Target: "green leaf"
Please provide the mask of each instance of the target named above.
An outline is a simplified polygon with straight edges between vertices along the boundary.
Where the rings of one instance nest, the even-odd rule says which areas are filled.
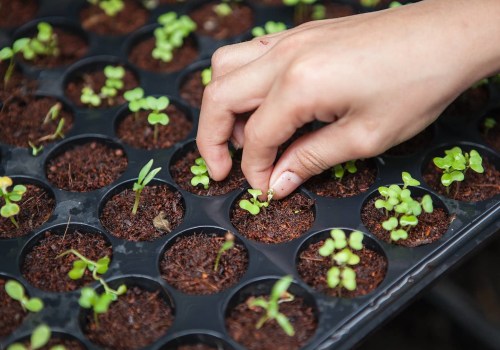
[[[353,249],[357,250],[361,250],[363,247],[363,243],[364,236],[362,232],[358,231],[352,231],[349,237],[349,246]]]
[[[412,177],[410,173],[406,172],[402,172],[402,179],[405,185],[405,187],[408,186],[416,186],[420,185],[420,182]]]
[[[87,267],[87,263],[85,261],[81,260],[75,260],[73,263],[73,268],[68,272],[68,276],[73,280],[76,280],[81,279]]]
[[[285,332],[288,336],[294,336],[295,334],[294,328],[293,327],[288,319],[284,314],[280,313],[278,313],[275,318],[277,322],[280,326]]]
[[[141,184],[142,184],[145,178],[149,172],[153,164],[153,159],[150,159],[141,169],[139,173],[137,182]]]
[[[8,295],[13,299],[17,301],[21,301],[25,294],[24,287],[18,282],[14,280],[8,280],[5,285],[5,290]]]
[[[356,160],[352,160],[347,162],[346,161],[345,168],[349,173],[353,174],[357,172],[357,168],[355,164]]]
[[[256,199],[258,198],[258,196],[262,195],[262,191],[258,189],[248,189],[247,192],[252,195],[253,198]]]
[[[405,230],[401,229],[390,232],[392,233],[390,235],[390,236],[393,241],[397,241],[401,239],[405,240],[406,239],[408,238],[408,234]]]
[[[418,223],[418,218],[412,215],[404,215],[400,218],[399,222],[401,226],[416,226]]]
[[[327,284],[330,288],[334,288],[338,286],[340,282],[340,270],[338,267],[334,266],[327,271]]]
[[[286,275],[279,279],[273,286],[270,295],[269,299],[269,303],[272,304],[274,303],[277,304],[278,300],[286,293],[291,284],[294,278],[290,275]]]
[[[81,293],[79,300],[79,305],[84,308],[91,308],[94,303],[97,296],[96,292],[91,288],[89,287],[86,287],[82,288]]]
[[[347,246],[347,241],[346,236],[344,231],[340,229],[332,229],[330,232],[330,234],[334,241],[336,250],[337,249],[342,249]]]
[[[265,28],[259,27],[254,27],[251,32],[251,33],[253,37],[257,37],[264,36],[266,33],[264,29]]]
[[[351,252],[349,258],[347,262],[348,265],[355,265],[359,264],[360,260],[360,257],[357,255]]]
[[[449,186],[455,181],[463,181],[464,179],[464,175],[462,172],[458,171],[454,171],[450,173],[444,173],[441,177],[441,182],[444,186],[448,187]]]
[[[356,274],[354,270],[350,268],[347,267],[342,271],[341,276],[342,280],[342,284],[344,288],[350,291],[354,291],[357,287],[356,282]]]
[[[44,304],[42,300],[38,298],[32,298],[28,300],[24,305],[26,308],[28,310],[32,312],[37,312],[41,311],[44,307]]]
[[[53,346],[49,349],[52,350],[67,350],[65,346],[61,345],[56,345],[54,346]]]
[[[93,309],[95,313],[104,313],[108,312],[109,306],[113,300],[113,295],[105,293],[104,293],[100,296],[98,296],[93,306]]]
[[[394,211],[399,214],[403,214],[408,212],[409,211],[409,207],[408,203],[404,202],[399,204],[395,206],[394,207]]]
[[[344,175],[345,172],[344,169],[341,164],[338,164],[334,166],[332,170],[335,178],[342,179]]]
[[[169,117],[164,113],[157,113],[153,112],[148,115],[148,122],[153,125],[157,124],[166,125],[169,123]]]
[[[117,294],[118,295],[122,295],[126,293],[127,292],[127,288],[126,285],[123,284],[119,286],[116,292]]]
[[[334,241],[330,238],[329,238],[325,240],[323,244],[318,250],[318,252],[320,255],[325,257],[331,255],[335,249],[335,245]]]
[[[109,267],[110,260],[111,259],[107,256],[104,257],[99,259],[96,263],[97,273],[99,274],[103,274],[107,272]]]
[[[10,345],[9,345],[7,349],[8,350],[28,350],[23,344],[19,343],[15,343]]]
[[[14,53],[13,49],[12,49],[9,47],[4,47],[4,48],[0,50],[0,61],[3,61],[11,59],[13,57]]]
[[[130,102],[138,100],[143,98],[144,96],[144,91],[141,87],[137,87],[133,89],[125,92],[124,92],[123,96],[125,99],[126,100]]]
[[[382,196],[386,197],[388,196],[389,188],[384,186],[380,186],[378,189],[378,191]]]
[[[205,165],[194,165],[190,167],[190,170],[193,175],[203,175],[207,173],[207,166]]]
[[[433,211],[433,203],[432,199],[430,195],[427,194],[422,197],[422,199],[421,204],[424,211],[428,213],[432,213]]]
[[[159,167],[150,171],[149,173],[143,181],[142,184],[145,185],[149,184],[153,179],[161,170],[163,168]]]
[[[393,217],[390,218],[382,223],[382,226],[385,230],[390,231],[397,227],[398,226],[398,222],[397,218]]]
[[[208,189],[209,183],[210,181],[208,176],[204,175],[195,175],[191,180],[191,185],[195,187],[200,184],[206,189]]]
[[[108,65],[109,66],[105,66],[104,71],[104,73],[107,78],[116,79],[122,79],[125,75],[125,70],[124,68],[120,66],[116,66],[116,67]]]
[[[260,213],[260,207],[251,203],[251,202],[245,199],[244,199],[239,202],[240,209],[241,208],[249,212],[250,214],[255,215],[256,215]]]
[[[50,339],[51,335],[51,331],[49,327],[44,324],[42,324],[35,328],[31,336],[31,349],[33,350],[41,348],[46,344],[47,344]]]
[[[433,158],[433,162],[438,168],[443,169],[447,169],[450,165],[445,160],[445,158],[438,157],[434,157],[436,158]]]
[[[18,205],[14,203],[6,203],[0,210],[0,215],[6,218],[17,215],[19,213],[20,209]]]
[[[333,258],[336,262],[339,265],[343,265],[347,263],[350,257],[351,253],[348,248],[346,248],[341,251],[337,253],[333,256]]]

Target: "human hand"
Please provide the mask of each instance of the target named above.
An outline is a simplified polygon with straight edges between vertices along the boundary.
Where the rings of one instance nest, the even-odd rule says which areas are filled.
[[[265,191],[272,187],[277,199],[284,197],[313,175],[318,174],[336,164],[355,159],[372,157],[413,136],[432,122],[457,95],[474,82],[498,69],[499,50],[487,49],[485,39],[500,31],[498,24],[481,25],[486,16],[498,16],[499,3],[492,0],[474,2],[442,0],[427,0],[422,2],[389,10],[331,20],[312,22],[287,31],[219,49],[212,58],[213,77],[204,94],[197,139],[198,148],[209,168],[211,177],[217,181],[226,177],[232,165],[226,142],[230,138],[236,146],[243,147],[242,169],[251,187]],[[299,128],[314,119],[328,124],[324,127],[301,137],[291,144],[275,165],[277,147],[285,142]],[[236,115],[254,110],[247,120]]]

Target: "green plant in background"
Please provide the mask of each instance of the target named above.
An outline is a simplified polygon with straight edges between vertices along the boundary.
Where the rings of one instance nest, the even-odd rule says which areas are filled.
[[[332,169],[332,177],[337,179],[340,181],[342,180],[346,172],[353,174],[357,172],[357,168],[355,164],[356,160],[352,160],[345,163],[335,165]]]
[[[271,200],[274,194],[273,190],[269,190],[267,194],[267,201],[261,202],[258,198],[262,193],[262,191],[258,189],[247,189],[248,193],[253,197],[249,199],[251,200],[243,199],[238,202],[241,209],[248,211],[251,215],[256,215],[260,213],[262,207],[268,207]]]
[[[51,337],[51,331],[49,327],[45,324],[41,324],[34,329],[31,335],[30,339],[30,343],[28,347],[20,343],[15,343],[8,346],[7,350],[34,350],[43,348],[49,341]],[[49,350],[66,350],[66,348],[62,345],[51,346]]]
[[[191,166],[190,169],[191,173],[195,176],[191,179],[191,184],[194,188],[195,187],[199,185],[203,185],[204,189],[208,189],[210,180],[207,167],[205,162],[203,158],[199,157],[200,158],[195,159],[195,165]]]
[[[313,5],[312,10],[311,16],[312,20],[322,20],[326,18],[326,9],[324,5],[320,4],[315,4],[317,5]]]
[[[2,176],[4,177],[0,177],[0,196],[4,198],[5,204],[1,207],[0,212],[2,217],[9,218],[16,228],[19,228],[19,225],[14,217],[20,212],[20,206],[14,202],[19,202],[22,198],[27,189],[24,185],[17,185],[13,187],[12,191],[8,192],[8,188],[13,185],[12,179],[6,176]]]
[[[21,283],[14,280],[8,280],[5,285],[5,290],[9,297],[19,302],[24,310],[27,310],[31,312],[38,312],[42,310],[44,306],[43,301],[39,298],[33,297],[35,298],[30,298],[26,295],[25,290]]]
[[[124,6],[124,4],[123,0],[86,0],[93,5],[97,5],[98,6],[105,12],[107,16],[113,17],[118,13],[123,10]]]
[[[196,23],[187,16],[185,15],[178,17],[177,13],[173,12],[169,12],[159,16],[158,21],[162,26],[154,30],[155,43],[155,47],[152,52],[152,57],[163,62],[170,62],[173,58],[173,52],[176,48],[180,48],[183,44],[185,39],[196,29]]]
[[[288,6],[294,6],[294,17],[295,23],[302,23],[307,21],[307,13],[310,6],[317,2],[317,0],[283,0],[283,3]]]
[[[228,231],[225,236],[225,240],[221,246],[217,254],[214,265],[214,271],[217,271],[222,254],[231,249],[234,247],[234,241],[235,237],[232,233]]]
[[[125,75],[125,69],[120,66],[114,66],[108,65],[104,67],[103,72],[106,78],[105,84],[101,88],[100,92],[96,93],[90,86],[83,86],[80,99],[83,104],[84,104],[96,107],[101,106],[103,99],[107,100],[108,105],[112,105],[114,101],[113,98],[117,96],[119,90],[123,89],[124,85],[123,79]]]
[[[123,94],[124,99],[129,102],[128,106],[130,111],[134,112],[136,121],[138,118],[139,112],[142,107],[144,103],[144,90],[140,87],[138,87],[131,90],[127,91]]]
[[[404,183],[403,187],[396,185],[390,185],[389,187],[381,186],[378,190],[383,199],[377,199],[374,206],[378,209],[384,209],[387,219],[382,223],[382,227],[386,230],[390,232],[390,236],[391,240],[395,241],[407,239],[411,228],[418,224],[418,216],[424,211],[428,213],[433,213],[433,205],[432,198],[427,194],[423,196],[420,202],[414,200],[411,196],[411,191],[407,188],[410,186],[416,186],[421,185],[419,181],[412,178],[409,173],[403,171],[402,178]]]
[[[288,336],[293,336],[295,333],[293,326],[285,315],[279,312],[279,303],[294,301],[294,296],[287,291],[293,280],[292,276],[288,275],[278,280],[274,285],[268,298],[263,297],[251,298],[247,300],[247,305],[250,309],[261,308],[266,311],[265,315],[260,318],[256,325],[256,329],[260,329],[267,321],[272,320],[276,320],[276,321]]]
[[[473,149],[469,153],[463,152],[460,147],[457,146],[445,151],[445,157],[437,157],[433,158],[433,163],[439,168],[443,170],[443,173],[440,180],[443,185],[446,189],[447,193],[449,193],[449,186],[454,182],[460,182],[464,180],[466,171],[470,169],[478,173],[483,173],[484,169],[482,165],[482,158],[478,152]]]
[[[210,67],[203,69],[201,73],[202,84],[205,86],[206,86],[211,82],[212,78],[212,68]]]
[[[213,9],[216,14],[220,17],[225,17],[230,15],[234,12],[233,11],[228,1],[222,1],[222,2],[218,4],[213,6]]]
[[[360,4],[365,7],[372,8],[377,6],[380,2],[380,0],[360,0]]]
[[[68,276],[73,280],[81,279],[87,269],[92,272],[92,275],[95,280],[100,280],[98,274],[102,274],[106,273],[109,267],[110,259],[108,256],[101,258],[97,261],[93,261],[85,257],[81,253],[74,249],[70,249],[57,256],[57,259],[67,255],[72,254],[79,258],[73,262],[73,268],[68,272]]]
[[[23,50],[24,46],[28,45],[30,39],[26,38],[22,38],[17,40],[13,43],[12,47],[5,47],[0,50],[0,62],[9,61],[9,63],[5,73],[3,81],[4,81],[4,86],[7,86],[8,82],[13,74],[15,66],[15,55]]]
[[[32,60],[39,56],[58,56],[60,51],[58,47],[58,43],[57,36],[54,32],[52,27],[49,23],[45,22],[39,22],[37,26],[38,31],[36,36],[32,38],[26,39],[18,39],[21,40],[27,40],[25,44],[20,44],[21,47],[20,52],[22,52],[23,56],[26,60]]]
[[[485,118],[485,119],[483,122],[484,132],[486,136],[490,130],[494,128],[497,124],[497,120],[496,122],[495,118],[487,117],[489,118]]]
[[[162,168],[160,167],[151,170],[153,163],[153,158],[147,164],[143,166],[139,173],[138,179],[133,186],[133,190],[135,193],[135,198],[134,205],[132,210],[132,214],[135,215],[137,212],[140,200],[140,196],[144,188],[148,183],[152,181],[154,177]]]
[[[36,157],[37,156],[42,152],[43,152],[44,146],[42,145],[38,146],[33,143],[30,141],[28,141],[28,144],[31,149],[31,151],[32,155]]]
[[[327,238],[317,252],[324,257],[331,257],[332,266],[327,273],[327,283],[330,288],[343,287],[349,291],[353,291],[357,288],[356,279],[356,273],[349,265],[356,265],[360,262],[360,258],[350,249],[357,250],[361,250],[363,247],[362,241],[364,236],[360,231],[353,231],[348,238],[343,230],[339,229],[331,229],[330,234],[331,238]]]
[[[54,133],[41,137],[35,141],[28,140],[28,144],[31,149],[32,156],[38,156],[43,150],[43,145],[36,146],[36,143],[50,140],[54,140],[59,137],[64,138],[65,136],[63,132],[65,122],[65,118],[61,118],[58,123]],[[49,110],[46,114],[42,124],[47,124],[47,123],[56,121],[59,116],[62,109],[62,105],[60,102],[56,102]]]
[[[264,25],[263,27],[258,26],[253,28],[251,33],[254,37],[258,37],[263,36],[267,34],[272,34],[277,33],[283,31],[287,29],[286,24],[282,23],[284,22],[267,21]]]

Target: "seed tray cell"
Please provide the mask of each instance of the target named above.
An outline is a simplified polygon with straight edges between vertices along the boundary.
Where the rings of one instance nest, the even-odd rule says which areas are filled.
[[[36,288],[24,277],[22,267],[26,256],[48,231],[63,238],[66,232],[75,230],[99,234],[113,248],[110,267],[103,277],[114,288],[124,283],[130,288],[135,286],[158,294],[172,310],[173,323],[165,332],[143,349],[174,349],[182,345],[200,343],[220,349],[245,349],[228,334],[225,319],[233,306],[250,296],[268,293],[275,280],[289,273],[295,278],[290,291],[313,309],[318,328],[302,349],[349,349],[415,297],[421,291],[500,229],[500,195],[475,203],[457,201],[439,194],[425,183],[422,174],[428,162],[445,149],[458,145],[466,150],[477,149],[499,170],[500,156],[484,139],[480,131],[482,120],[500,106],[500,88],[493,83],[487,84],[488,101],[473,113],[443,115],[431,126],[428,144],[409,154],[397,156],[383,154],[371,159],[377,170],[375,182],[363,193],[345,198],[321,197],[302,186],[297,192],[314,201],[312,226],[298,238],[278,244],[268,244],[248,239],[235,228],[231,221],[233,209],[248,187],[247,183],[224,195],[208,196],[191,193],[177,184],[171,173],[174,163],[188,151],[193,150],[200,110],[181,97],[181,87],[190,73],[209,66],[211,56],[218,47],[250,39],[250,31],[220,40],[194,33],[191,38],[198,51],[195,59],[181,69],[170,72],[153,72],[139,67],[130,61],[129,54],[135,45],[151,34],[160,15],[169,11],[187,14],[207,1],[188,1],[184,3],[161,1],[157,8],[150,10],[146,23],[128,34],[109,36],[87,31],[81,27],[79,12],[87,3],[83,0],[40,0],[38,11],[32,20],[18,27],[0,28],[0,48],[32,30],[41,21],[57,24],[78,34],[88,45],[85,55],[71,64],[50,68],[40,68],[26,62],[18,62],[17,71],[37,82],[36,95],[52,97],[62,102],[65,109],[73,115],[73,124],[64,138],[48,143],[40,155],[33,158],[28,148],[12,146],[0,139],[0,176],[10,176],[16,184],[34,184],[45,189],[55,200],[55,208],[47,221],[21,237],[0,239],[0,279],[14,279],[22,283],[29,295],[42,298],[46,307],[39,313],[29,313],[20,326],[7,336],[0,338],[0,349],[29,336],[38,323],[46,322],[57,336],[74,338],[89,350],[104,348],[89,340],[85,333],[89,313],[78,305],[80,291],[54,292]],[[118,124],[129,111],[124,104],[103,108],[88,108],[76,105],[66,94],[68,83],[79,73],[101,69],[108,64],[120,64],[130,71],[147,95],[166,95],[193,125],[187,135],[170,147],[149,149],[134,147],[120,139],[117,133]],[[304,282],[296,268],[300,255],[309,244],[326,238],[333,227],[347,231],[360,230],[365,236],[365,245],[385,259],[387,267],[383,281],[368,294],[351,298],[326,296]],[[407,171],[422,183],[411,191],[418,195],[430,193],[437,207],[441,207],[452,219],[444,235],[432,243],[411,248],[389,243],[378,238],[365,227],[360,214],[365,203],[378,195],[377,187],[401,183],[401,171]],[[221,236],[231,231],[248,255],[248,265],[242,277],[234,284],[215,294],[193,295],[181,292],[163,278],[159,267],[163,255],[179,238],[201,233]],[[150,185],[165,185],[180,196],[183,215],[179,225],[153,239],[132,241],[116,237],[103,226],[101,216],[105,205],[113,196],[131,188],[141,168],[150,159],[154,159],[154,167],[163,167]],[[128,165],[109,183],[87,192],[60,189],[48,180],[47,169],[52,159],[74,147],[90,142],[98,142],[122,151]],[[269,20],[282,21],[290,28],[293,24],[293,10],[284,6],[267,6],[264,1],[244,1],[253,11],[253,27]],[[352,6],[355,12],[369,12],[354,0],[335,1],[335,3]],[[99,283],[93,281],[89,286],[99,289]]]

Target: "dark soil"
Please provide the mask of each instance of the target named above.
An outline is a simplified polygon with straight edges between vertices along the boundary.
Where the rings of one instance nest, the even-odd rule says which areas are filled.
[[[418,218],[418,224],[411,229],[406,240],[391,241],[390,236],[390,232],[385,230],[382,226],[382,222],[387,219],[383,210],[376,209],[374,205],[375,201],[381,197],[375,197],[367,202],[363,207],[361,213],[361,218],[364,225],[378,238],[386,242],[408,247],[414,247],[431,243],[441,238],[447,230],[452,218],[448,215],[444,209],[435,207],[433,212],[429,214],[423,211]],[[419,201],[422,199],[417,197],[416,200]]]
[[[433,132],[431,127],[428,127],[413,137],[389,149],[383,153],[383,155],[396,156],[406,156],[414,154],[427,148],[431,143],[433,139]]]
[[[189,103],[192,107],[200,108],[201,106],[203,94],[205,87],[202,82],[201,74],[202,70],[196,70],[188,75],[184,80],[180,88],[180,94],[181,98]]]
[[[497,112],[497,114],[492,116],[488,115],[487,116],[487,117],[494,118],[497,122],[495,126],[492,128],[486,131],[485,127],[484,129],[484,124],[481,123],[480,128],[480,132],[482,137],[488,145],[498,152],[500,152],[500,113]]]
[[[484,173],[479,174],[470,169],[466,172],[464,181],[460,182],[454,182],[449,186],[449,194],[440,181],[442,170],[438,168],[430,161],[423,174],[424,181],[433,189],[442,195],[456,200],[468,202],[476,202],[488,199],[500,194],[500,173],[493,164],[489,163],[487,158],[483,156],[483,161]]]
[[[0,7],[2,11],[3,16],[0,16],[0,27],[5,28],[19,26],[25,23],[34,18],[38,10],[38,1],[32,0],[0,0]]]
[[[275,320],[267,321],[260,329],[256,330],[256,324],[264,314],[264,310],[256,307],[254,310],[249,309],[247,305],[248,300],[234,307],[231,311],[225,322],[230,336],[236,341],[251,350],[287,350],[298,349],[304,345],[315,332],[317,324],[312,308],[306,305],[302,298],[296,297],[292,302],[283,302],[279,304],[279,312],[285,314],[291,323],[295,331],[295,335],[292,338],[285,333]]]
[[[225,238],[221,236],[202,234],[195,234],[185,237],[181,237],[177,238],[175,244],[168,249],[163,256],[160,263],[160,268],[162,276],[166,281],[177,289],[188,294],[204,295],[217,293],[237,283],[246,271],[248,264],[248,255],[245,249],[242,245],[236,243],[233,248],[223,253],[219,261],[218,271],[214,271],[215,261],[220,248],[225,241]]]
[[[490,98],[489,94],[488,87],[484,85],[476,88],[471,88],[467,90],[459,96],[456,100],[451,103],[443,113],[446,116],[469,116],[472,114],[478,113],[480,111],[486,106]]]
[[[69,191],[78,192],[86,192],[101,188],[110,184],[118,178],[123,173],[127,166],[128,162],[123,150],[119,148],[114,148],[98,141],[94,141],[79,145],[75,145],[58,155],[49,160],[46,169],[48,180],[58,188]]]
[[[101,69],[89,72],[85,72],[79,73],[70,80],[67,85],[65,91],[66,96],[77,106],[81,108],[95,108],[89,105],[82,103],[80,99],[82,93],[82,89],[86,86],[91,87],[95,93],[99,93],[101,89],[105,84],[106,80],[104,73],[104,67]],[[137,79],[133,73],[127,69],[125,69],[125,75],[123,79],[124,87],[118,91],[117,96],[112,99],[103,99],[101,106],[96,108],[103,108],[119,105],[125,103],[126,101],[123,97],[123,93],[136,87],[139,85]]]
[[[326,11],[325,19],[339,18],[348,16],[353,15],[357,13],[355,9],[351,6],[346,4],[342,4],[329,2],[322,3],[325,7],[325,13]],[[308,6],[307,11],[304,17],[306,21],[302,21],[297,18],[294,25],[299,25],[305,22],[312,21],[312,6]]]
[[[182,47],[174,50],[173,55],[173,60],[169,62],[163,62],[162,60],[158,60],[152,57],[151,53],[155,47],[155,39],[151,35],[148,39],[141,41],[132,48],[129,54],[129,61],[138,67],[148,71],[161,72],[168,73],[181,70],[194,61],[198,55],[198,49],[194,39],[190,38],[186,39]]]
[[[195,159],[200,157],[198,150],[194,150],[187,153],[170,166],[170,172],[173,179],[179,186],[185,190],[198,195],[213,196],[222,195],[243,187],[245,179],[241,169],[241,152],[237,152],[235,156],[233,156],[232,168],[228,176],[223,181],[216,181],[210,180],[209,187],[206,191],[202,185],[194,187],[191,184],[191,180],[194,176],[190,170],[191,166],[195,165]]]
[[[16,328],[20,326],[24,319],[27,314],[23,309],[20,303],[11,298],[5,291],[5,284],[7,281],[6,279],[0,278],[0,338],[8,335],[12,333]]]
[[[86,30],[91,31],[101,35],[119,35],[129,33],[139,28],[145,24],[148,18],[148,12],[144,7],[140,6],[139,1],[133,0],[124,0],[124,8],[114,16],[107,16],[105,12],[97,5],[89,5],[84,7],[80,13],[80,19],[82,26]]]
[[[57,337],[51,337],[51,338],[46,345],[38,349],[43,350],[51,350],[53,346],[59,345],[63,345],[66,349],[71,350],[86,350],[86,349],[81,343],[76,340],[72,339],[60,338],[56,336]],[[22,343],[27,347],[28,349],[30,344],[29,340],[27,340]]]
[[[146,186],[141,194],[139,207],[136,215],[132,215],[132,210],[135,200],[135,192],[130,189],[127,189],[110,198],[103,208],[100,219],[104,227],[113,235],[120,238],[131,241],[151,241],[169,233],[168,227],[163,229],[156,229],[153,222],[155,218],[164,213],[164,221],[167,221],[171,230],[175,229],[182,221],[184,214],[184,208],[180,193],[171,191],[167,185],[160,185],[158,186]]]
[[[46,144],[55,141],[46,137],[55,133],[60,119],[64,118],[63,134],[67,134],[73,124],[73,116],[67,111],[62,109],[56,120],[50,120],[44,124],[44,120],[49,109],[58,102],[56,99],[48,97],[36,97],[33,95],[28,95],[21,97],[15,97],[5,102],[0,112],[0,124],[3,126],[0,129],[0,138],[1,142],[11,145],[28,148],[29,146],[28,142],[30,141],[37,146]]]
[[[32,231],[47,221],[50,217],[55,207],[55,200],[44,188],[29,184],[25,184],[27,190],[21,201],[17,203],[21,209],[19,214],[15,218],[19,225],[19,228],[16,228],[9,218],[0,217],[0,238],[11,238],[23,236]],[[22,182],[16,182],[16,184],[22,184]]]
[[[84,39],[77,35],[63,30],[54,26],[54,33],[57,35],[58,45],[60,52],[58,56],[38,56],[32,61],[25,60],[21,52],[15,56],[17,59],[29,65],[35,66],[39,68],[52,68],[69,65],[69,64],[73,63],[84,56],[87,52],[88,46]]]
[[[185,139],[192,129],[193,125],[182,110],[171,103],[167,108],[165,112],[169,117],[169,123],[165,126],[157,124],[158,132],[158,138],[156,142],[154,140],[154,126],[148,123],[148,112],[140,110],[138,119],[133,113],[129,114],[119,122],[116,132],[118,137],[125,142],[137,148],[148,149],[148,150],[166,148],[172,147],[176,143]]]
[[[257,215],[253,215],[239,207],[238,202],[242,199],[251,199],[250,194],[246,193],[234,203],[234,207],[231,213],[231,222],[240,233],[250,239],[265,243],[279,243],[289,241],[299,237],[304,233],[312,226],[314,219],[314,201],[299,193],[295,193],[281,200],[272,200],[267,208],[261,208],[261,212]]]
[[[250,7],[240,3],[232,2],[227,3],[232,7],[232,12],[230,15],[222,17],[218,16],[214,10],[214,6],[218,5],[221,1],[212,1],[201,6],[192,11],[189,15],[193,21],[197,23],[197,33],[201,35],[208,36],[218,40],[224,39],[242,34],[253,27],[254,17],[253,13]]]
[[[319,175],[313,177],[305,183],[305,187],[309,190],[321,196],[337,198],[344,198],[353,196],[365,192],[375,181],[377,173],[377,168],[374,162],[370,160],[361,161],[357,160],[355,164],[358,169],[356,173],[352,174],[346,171],[342,181],[332,177],[332,168]]]
[[[110,245],[101,235],[78,230],[70,230],[64,234],[56,234],[46,231],[43,238],[29,251],[24,259],[21,270],[23,275],[31,285],[46,291],[58,292],[73,291],[93,282],[92,273],[86,270],[82,278],[78,280],[73,280],[68,277],[68,273],[72,268],[73,262],[80,259],[72,254],[57,258],[61,254],[70,249],[74,249],[90,260],[96,261],[106,256],[112,258],[112,249]]]
[[[7,69],[8,64],[0,64],[0,107],[3,102],[16,97],[23,97],[30,94],[34,93],[37,87],[37,82],[33,80],[30,80],[21,73],[19,69],[15,69],[6,86],[5,84],[3,78]]]
[[[173,311],[163,298],[160,296],[159,292],[150,292],[137,287],[130,287],[125,295],[119,296],[117,300],[111,303],[108,312],[98,315],[98,324],[95,323],[93,314],[90,311],[87,316],[87,323],[84,331],[90,340],[106,349],[113,350],[130,350],[142,348],[152,343],[165,334],[173,322]]]
[[[356,273],[356,278],[357,288],[353,291],[349,291],[343,287],[339,288],[329,288],[326,281],[327,271],[333,266],[330,257],[324,257],[318,254],[318,250],[324,244],[324,240],[310,245],[300,254],[297,269],[302,279],[316,290],[329,296],[350,298],[365,295],[374,290],[384,279],[387,269],[387,261],[384,256],[376,252],[365,247],[361,251],[352,251],[360,257],[360,263],[351,267]]]

